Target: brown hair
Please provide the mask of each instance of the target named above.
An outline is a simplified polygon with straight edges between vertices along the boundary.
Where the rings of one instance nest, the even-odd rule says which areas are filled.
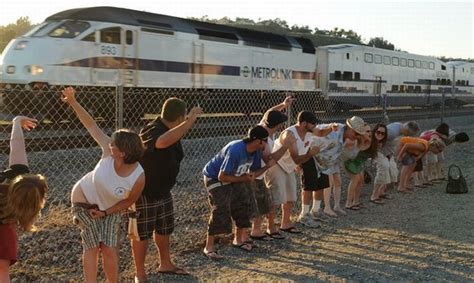
[[[111,141],[121,152],[125,153],[124,162],[126,164],[132,164],[139,161],[143,155],[145,148],[142,141],[137,133],[133,132],[132,130],[126,129],[119,129],[113,133],[111,137]]]
[[[183,116],[184,117],[186,113],[186,103],[182,100],[178,98],[174,97],[167,99],[164,103],[162,108],[161,117],[167,121],[172,122],[176,121],[179,117]]]
[[[27,231],[33,231],[37,229],[33,225],[40,213],[40,211],[44,206],[45,201],[48,189],[46,178],[41,175],[25,174],[16,177],[8,186],[7,198],[6,215],[16,220],[21,228]]]

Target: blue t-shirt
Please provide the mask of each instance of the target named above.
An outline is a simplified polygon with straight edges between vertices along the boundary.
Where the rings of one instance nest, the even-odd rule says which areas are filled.
[[[218,179],[219,172],[222,171],[227,175],[236,176],[240,176],[248,172],[253,163],[254,168],[260,168],[261,166],[262,151],[258,150],[253,153],[248,153],[246,149],[246,143],[242,140],[237,140],[229,143],[215,156],[206,164],[203,170],[204,175],[211,179]]]

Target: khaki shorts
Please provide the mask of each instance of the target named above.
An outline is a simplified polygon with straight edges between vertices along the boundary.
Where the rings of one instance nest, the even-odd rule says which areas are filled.
[[[287,202],[295,202],[297,199],[297,189],[296,176],[294,172],[288,173],[282,169],[278,164],[268,169],[265,175],[265,180],[266,186],[270,189],[272,200],[273,205],[278,205],[283,204]]]
[[[398,182],[398,178],[399,172],[397,165],[397,163],[394,156],[391,156],[389,159],[389,171],[390,175],[391,183],[395,183]]]

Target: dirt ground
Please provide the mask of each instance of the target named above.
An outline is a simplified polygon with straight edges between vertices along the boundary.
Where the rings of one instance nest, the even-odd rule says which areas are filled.
[[[382,206],[369,202],[370,186],[364,186],[362,198],[365,208],[358,211],[348,211],[348,215],[330,220],[319,229],[303,228],[303,234],[295,235],[286,234],[287,239],[268,242],[257,242],[258,247],[250,252],[240,251],[227,243],[218,245],[219,252],[227,257],[223,261],[211,261],[202,254],[207,216],[207,208],[202,200],[203,193],[198,194],[199,200],[191,199],[177,205],[179,226],[173,238],[173,257],[176,263],[190,272],[189,277],[157,274],[158,257],[154,247],[150,246],[146,264],[150,281],[255,281],[441,281],[474,282],[474,171],[473,140],[465,144],[449,146],[446,151],[446,167],[454,162],[462,168],[470,189],[469,194],[451,195],[445,193],[446,181],[429,188],[416,189],[414,194],[403,195],[390,190],[394,198]],[[62,281],[81,281],[81,247],[77,227],[72,227],[68,207],[51,207],[39,224],[40,232],[22,235],[20,239],[20,260],[12,269],[13,282]],[[121,281],[128,282],[133,280],[133,266],[129,245],[125,241],[121,250]],[[457,117],[447,121],[456,131],[465,131],[474,139],[474,117]],[[436,121],[420,122],[423,129],[431,128]]]

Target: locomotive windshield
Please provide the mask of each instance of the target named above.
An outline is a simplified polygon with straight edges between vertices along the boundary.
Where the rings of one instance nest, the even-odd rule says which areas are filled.
[[[49,21],[41,23],[41,24],[34,27],[23,36],[33,36],[37,37],[46,35],[52,28],[54,26],[58,24],[58,21]]]
[[[88,22],[78,21],[73,21],[69,20],[64,22],[50,32],[49,35],[50,37],[61,38],[75,38],[90,27],[90,25]]]

